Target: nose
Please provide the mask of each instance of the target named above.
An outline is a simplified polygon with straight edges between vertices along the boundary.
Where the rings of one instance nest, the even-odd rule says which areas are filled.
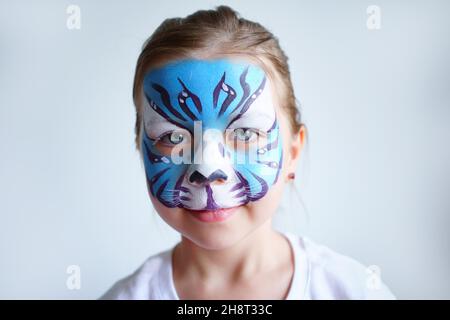
[[[196,170],[190,175],[189,180],[190,183],[197,184],[201,185],[206,183],[211,184],[215,182],[217,182],[221,183],[226,181],[228,177],[222,170],[218,169],[213,172],[207,177],[201,173],[197,170]]]

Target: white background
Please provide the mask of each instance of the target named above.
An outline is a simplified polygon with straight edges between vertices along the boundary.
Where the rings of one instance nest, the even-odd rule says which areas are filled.
[[[260,22],[278,37],[289,58],[296,93],[302,105],[303,118],[309,128],[309,145],[298,171],[296,183],[302,199],[289,192],[275,222],[278,228],[305,235],[367,265],[376,265],[381,268],[382,278],[399,298],[450,298],[450,236],[448,230],[450,219],[450,143],[450,62],[450,2],[444,1],[281,1],[134,1],[132,7],[129,1],[0,1],[0,298],[97,298],[117,280],[135,270],[147,257],[176,243],[178,236],[156,215],[147,196],[143,168],[134,147],[134,109],[131,95],[135,64],[143,42],[165,18],[186,15],[200,9],[209,9],[220,4],[229,4],[246,18]],[[81,289],[71,291],[66,288],[66,267],[79,264],[81,271]],[[381,29],[374,31],[366,27],[367,7],[373,3],[381,7]],[[81,30],[68,30],[66,9],[71,3],[81,7]]]

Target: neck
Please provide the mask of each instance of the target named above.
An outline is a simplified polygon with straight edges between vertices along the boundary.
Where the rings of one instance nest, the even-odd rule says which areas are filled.
[[[277,263],[273,258],[280,247],[280,243],[285,241],[279,233],[272,229],[271,218],[267,222],[235,244],[229,247],[218,250],[212,250],[203,248],[197,245],[186,237],[182,236],[181,242],[175,247],[174,260],[179,261],[183,268],[183,273],[195,274],[204,279],[218,276],[222,279],[228,279],[247,278],[262,270],[268,270],[275,267]]]

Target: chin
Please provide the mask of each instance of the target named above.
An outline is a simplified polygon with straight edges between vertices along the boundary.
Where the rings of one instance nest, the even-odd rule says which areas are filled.
[[[216,228],[209,230],[193,230],[190,232],[183,233],[184,238],[185,237],[200,247],[207,250],[222,250],[231,247],[237,243],[245,237],[247,233],[245,230],[233,230],[225,228]]]
[[[235,207],[233,207],[233,212],[224,218],[220,215],[226,215],[226,212],[218,213],[211,220],[211,215],[215,214],[200,210],[190,210],[183,208],[167,208],[157,201],[153,201],[154,205],[161,218],[170,226],[182,235],[182,236],[196,245],[207,250],[222,250],[231,247],[239,242],[264,222],[270,216],[268,212],[260,214],[266,210],[255,210],[255,203],[249,203]],[[203,220],[197,215],[206,215]]]
[[[252,225],[249,219],[245,204],[231,209],[226,209],[225,212],[219,213],[202,212],[187,210],[183,210],[182,218],[183,216],[182,230],[178,230],[183,236],[193,242],[198,246],[208,250],[218,250],[225,249],[234,245],[241,240],[251,231]],[[203,214],[208,216],[212,215],[216,215],[219,217],[218,221],[212,221],[208,220],[209,217],[204,221],[197,216]],[[228,214],[224,219],[219,219],[223,216]],[[233,211],[229,215],[227,211]]]

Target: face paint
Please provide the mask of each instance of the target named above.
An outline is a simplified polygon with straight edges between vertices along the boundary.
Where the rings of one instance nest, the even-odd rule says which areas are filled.
[[[280,130],[275,111],[269,82],[263,70],[255,65],[235,60],[222,59],[218,60],[181,60],[167,64],[146,74],[143,81],[145,100],[142,136],[143,157],[149,192],[167,207],[178,207],[196,210],[210,210],[233,207],[257,200],[266,194],[270,186],[276,183],[282,164],[282,146]],[[181,156],[185,160],[179,162]]]

